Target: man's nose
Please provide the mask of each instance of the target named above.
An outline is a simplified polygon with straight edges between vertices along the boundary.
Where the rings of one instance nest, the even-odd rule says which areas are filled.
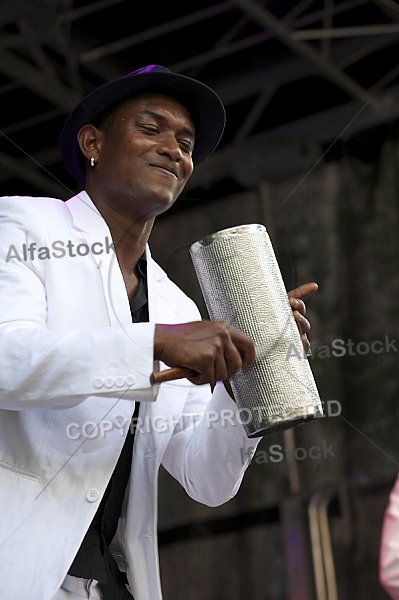
[[[165,136],[161,143],[159,144],[158,148],[158,152],[163,155],[167,155],[171,160],[178,161],[182,160],[182,150],[178,142],[173,135]]]

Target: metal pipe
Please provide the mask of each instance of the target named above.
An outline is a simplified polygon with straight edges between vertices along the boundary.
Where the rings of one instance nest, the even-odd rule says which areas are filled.
[[[133,35],[123,38],[111,43],[83,52],[80,56],[80,62],[87,63],[96,60],[104,56],[114,54],[138,44],[172,32],[225,12],[232,10],[235,7],[229,2],[223,2],[210,7],[160,25],[151,28]]]
[[[320,489],[314,493],[309,502],[308,507],[309,528],[311,544],[311,549],[313,560],[313,568],[317,600],[327,600],[327,592],[325,579],[322,544],[319,523],[319,517],[318,509],[321,493]]]
[[[194,56],[179,62],[173,64],[170,68],[175,71],[180,72],[197,67],[199,67],[212,61],[227,56],[273,39],[274,35],[269,32],[262,32],[246,37],[246,38],[235,42],[227,46],[216,47],[206,52]],[[321,19],[324,11],[320,10],[299,18],[289,24],[290,29],[309,25]],[[349,0],[333,7],[332,14],[336,15],[366,3],[366,0]]]
[[[328,39],[360,36],[383,35],[387,35],[399,32],[399,23],[394,24],[346,27],[319,29],[303,30],[292,32],[291,35],[295,40],[309,40]]]
[[[316,51],[309,45],[293,38],[292,33],[275,17],[268,11],[252,0],[234,0],[234,3],[241,8],[244,13],[250,14],[255,21],[266,29],[270,29],[275,35],[281,41],[295,53],[301,56],[313,64],[324,77],[337,85],[352,97],[357,99],[365,104],[369,103],[371,107],[377,110],[380,108],[380,103],[370,94],[355,81],[343,72],[338,69],[335,65],[327,61]]]

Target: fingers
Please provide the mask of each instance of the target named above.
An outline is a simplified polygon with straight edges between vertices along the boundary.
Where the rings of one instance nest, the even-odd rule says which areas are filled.
[[[194,370],[194,374],[187,378],[193,383],[199,384],[206,383],[212,383],[232,377],[241,368],[247,370],[255,358],[254,344],[249,337],[226,323],[204,320],[191,323],[172,325],[166,325],[158,324],[155,329],[154,346],[154,357],[162,361],[170,367],[183,367]]]
[[[235,329],[235,337],[234,342],[237,349],[240,354],[241,358],[241,367],[244,372],[248,370],[256,358],[255,353],[255,348],[253,343],[251,339],[247,336],[240,332]]]
[[[289,302],[293,311],[298,311],[303,317],[306,313],[306,306],[304,302],[300,299],[293,297],[289,297]]]
[[[288,296],[289,298],[294,297],[298,299],[305,298],[311,295],[317,291],[318,289],[318,284],[315,282],[310,282],[305,284],[304,284],[288,292]]]
[[[255,352],[253,342],[246,335],[224,322],[214,322],[219,324],[219,330],[216,338],[212,342],[217,348],[213,363],[210,361],[206,366],[205,370],[193,379],[199,383],[222,381],[227,380],[235,374],[240,369],[247,370],[255,358]]]
[[[215,357],[214,362],[207,362],[200,366],[197,366],[197,369],[201,369],[194,375],[188,377],[189,381],[198,385],[206,383],[214,383],[217,381],[221,381],[226,380],[233,376],[240,368],[242,364],[241,355],[236,351],[232,352],[230,356],[220,354]]]
[[[309,333],[311,326],[310,322],[304,317],[304,313],[299,312],[298,310],[294,310],[293,313],[295,320],[297,323],[300,333]]]
[[[301,338],[305,353],[307,357],[311,357],[312,355],[310,343],[308,338],[306,334],[301,334]]]
[[[309,282],[298,287],[288,293],[289,300],[293,313],[296,322],[299,330],[306,355],[311,357],[311,349],[309,340],[307,335],[311,328],[310,322],[305,318],[306,312],[306,306],[302,299],[307,297],[316,292],[319,286],[314,282]]]
[[[307,336],[311,328],[311,324],[299,311],[295,310],[293,313],[296,322],[300,333],[302,342],[305,350],[306,355],[310,355],[311,347],[310,349],[310,344],[309,340]]]

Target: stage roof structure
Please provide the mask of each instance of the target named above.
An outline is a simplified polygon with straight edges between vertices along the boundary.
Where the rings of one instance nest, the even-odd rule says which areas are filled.
[[[45,194],[66,198],[79,189],[62,165],[58,149],[59,134],[68,111],[86,93],[101,83],[152,63],[162,64],[180,73],[194,77],[214,87],[226,105],[227,124],[220,148],[194,173],[185,193],[200,197],[216,188],[220,194],[253,186],[263,179],[277,180],[311,168],[324,159],[336,144],[363,133],[396,126],[399,114],[399,4],[393,0],[231,0],[225,1],[193,0],[189,3],[134,2],[130,0],[30,0],[0,0],[0,172],[1,194]],[[371,151],[375,137],[366,138],[364,152]]]

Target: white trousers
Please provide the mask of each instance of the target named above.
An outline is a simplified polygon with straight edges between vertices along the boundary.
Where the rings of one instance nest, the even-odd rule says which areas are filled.
[[[53,598],[53,600],[74,600],[79,598],[83,598],[87,600],[102,600],[102,594],[99,588],[98,581],[93,579],[89,580],[66,575],[65,579],[60,588]]]

